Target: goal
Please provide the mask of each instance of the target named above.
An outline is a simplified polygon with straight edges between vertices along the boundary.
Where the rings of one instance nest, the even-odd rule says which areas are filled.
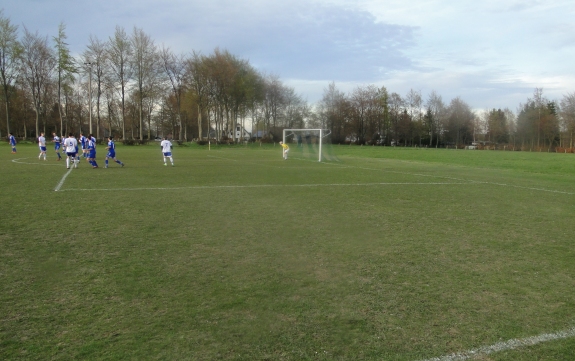
[[[313,157],[317,156],[319,162],[322,162],[322,153],[323,139],[331,134],[331,131],[323,129],[284,129],[282,141],[286,144],[294,144],[297,148],[296,154],[300,154],[305,157]]]

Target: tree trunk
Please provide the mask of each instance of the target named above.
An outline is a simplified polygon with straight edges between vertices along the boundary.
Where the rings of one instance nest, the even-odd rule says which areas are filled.
[[[201,140],[202,140],[202,115],[200,106],[199,104],[197,105],[198,111],[198,139]]]
[[[9,105],[8,96],[5,90],[5,104],[6,114],[7,134],[10,134],[10,128],[9,111]]]

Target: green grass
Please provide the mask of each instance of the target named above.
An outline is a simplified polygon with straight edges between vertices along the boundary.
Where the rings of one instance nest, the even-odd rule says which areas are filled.
[[[53,191],[67,173],[63,162],[56,162],[52,151],[47,162],[37,160],[37,146],[19,145],[15,156],[5,142],[0,145],[0,360],[425,360],[511,340],[563,331],[575,327],[575,222],[575,156],[569,154],[335,146],[327,148],[330,160],[322,163],[304,156],[293,146],[290,159],[283,162],[279,146],[174,147],[175,167],[163,167],[159,146],[117,146],[117,157],[127,164],[123,169],[114,163],[104,170],[104,147],[99,146],[98,159],[101,169],[90,169],[86,163],[71,171],[58,191]],[[477,357],[481,360],[575,360],[575,338],[568,338]]]

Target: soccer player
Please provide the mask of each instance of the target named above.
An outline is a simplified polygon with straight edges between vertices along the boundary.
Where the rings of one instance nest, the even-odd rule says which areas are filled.
[[[64,143],[65,151],[67,156],[66,161],[67,169],[71,168],[70,167],[70,162],[74,162],[74,167],[77,168],[77,162],[76,158],[78,151],[78,143],[76,139],[71,132],[69,135],[64,141]]]
[[[55,132],[53,132],[53,139],[52,141],[54,144],[55,153],[57,154],[58,158],[57,160],[60,161],[61,159],[60,151],[61,145],[60,137],[57,136]]]
[[[166,158],[169,158],[172,166],[174,166],[174,163],[171,151],[172,149],[172,143],[164,137],[163,137],[160,145],[161,145],[162,152],[163,154],[164,166],[167,166]]]
[[[88,151],[86,146],[86,142],[87,138],[82,134],[84,133],[80,133],[80,143],[82,151],[82,157],[87,158],[87,155]],[[79,157],[78,158],[79,160]]]
[[[108,168],[108,159],[110,158],[114,160],[117,163],[121,165],[121,167],[124,167],[124,163],[123,163],[119,160],[116,159],[115,149],[115,145],[113,141],[113,137],[109,135],[108,140],[107,150],[108,152],[105,159],[105,168]]]
[[[9,142],[12,148],[12,154],[16,154],[16,140],[13,134],[14,133],[9,133]]]
[[[42,131],[40,134],[40,137],[38,137],[38,142],[40,150],[39,159],[40,160],[43,154],[43,156],[45,161],[47,160],[46,149],[46,140]]]
[[[90,133],[90,135],[87,139],[86,144],[88,152],[88,156],[87,161],[91,164],[93,168],[98,168],[98,166],[96,162],[96,144],[95,139]]]
[[[278,143],[282,146],[283,150],[283,156],[284,160],[287,160],[288,158],[289,146],[281,141]]]

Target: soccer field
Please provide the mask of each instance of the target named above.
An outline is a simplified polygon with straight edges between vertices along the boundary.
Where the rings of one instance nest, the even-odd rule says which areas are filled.
[[[0,360],[396,360],[407,361],[504,360],[575,360],[575,156],[570,154],[335,146],[326,148],[326,162],[293,146],[288,161],[282,160],[280,146],[174,146],[175,167],[164,167],[159,146],[117,146],[117,158],[127,165],[123,168],[114,162],[104,170],[104,149],[98,146],[99,169],[92,169],[84,160],[78,169],[69,170],[49,151],[47,161],[39,161],[36,145],[18,145],[18,154],[11,154],[7,143],[0,144]]]

